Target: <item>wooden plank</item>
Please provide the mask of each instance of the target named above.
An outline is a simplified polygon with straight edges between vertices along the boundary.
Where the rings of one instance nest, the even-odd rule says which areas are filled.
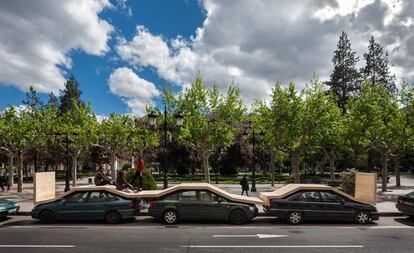
[[[43,172],[41,173],[36,173],[34,174],[33,183],[33,202],[36,203],[42,202],[55,199],[55,172]]]
[[[356,173],[355,186],[355,198],[369,203],[373,205],[377,204],[376,203],[376,189],[377,177],[376,173],[366,173],[358,172]]]

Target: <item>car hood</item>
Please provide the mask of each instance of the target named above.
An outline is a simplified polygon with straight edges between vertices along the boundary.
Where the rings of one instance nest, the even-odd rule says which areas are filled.
[[[16,203],[12,201],[5,199],[0,199],[0,206],[13,205],[17,204]]]

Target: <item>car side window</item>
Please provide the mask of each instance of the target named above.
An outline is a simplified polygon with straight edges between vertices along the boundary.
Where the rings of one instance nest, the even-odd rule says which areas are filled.
[[[198,200],[197,196],[196,191],[182,191],[184,192],[180,192],[178,196],[178,199],[184,201],[196,201]]]
[[[88,203],[99,202],[109,202],[118,200],[119,199],[115,196],[109,193],[102,191],[93,191],[95,192],[91,192],[90,197],[89,195]]]
[[[69,203],[80,203],[85,202],[89,193],[89,192],[84,191],[86,192],[82,192],[76,193],[65,198],[68,204]]]
[[[200,191],[199,194],[199,200],[205,202],[218,202],[218,201],[220,197],[214,193],[213,193],[209,191]],[[223,199],[222,200],[223,202]]]
[[[313,191],[307,191],[305,192],[301,192],[295,195],[288,200],[292,201],[307,202],[319,202],[321,201],[320,197],[319,192]]]
[[[180,194],[176,193],[172,193],[174,194],[171,194],[167,196],[164,198],[162,199],[167,200],[178,200],[178,195]]]
[[[343,201],[343,198],[337,194],[332,192],[326,191],[321,191],[322,200],[325,202],[334,202],[339,203]]]

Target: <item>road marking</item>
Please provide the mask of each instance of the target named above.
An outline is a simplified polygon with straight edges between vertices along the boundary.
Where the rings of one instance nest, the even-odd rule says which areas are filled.
[[[73,248],[76,246],[72,245],[0,245],[0,248]]]
[[[183,245],[179,247],[186,248],[362,248],[365,246],[361,245]]]
[[[404,228],[413,229],[414,227],[408,226],[374,226],[370,227],[367,228],[371,229],[399,229]]]
[[[254,238],[258,237],[260,239],[271,238],[275,238],[286,237],[289,235],[283,235],[265,234],[255,234],[253,235],[214,235],[211,237],[218,238]]]

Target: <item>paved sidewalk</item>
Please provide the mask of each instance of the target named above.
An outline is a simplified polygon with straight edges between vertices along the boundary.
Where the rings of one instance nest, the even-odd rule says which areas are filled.
[[[385,215],[393,215],[399,213],[395,206],[395,203],[398,196],[404,194],[414,191],[414,176],[403,176],[401,179],[402,188],[395,188],[395,177],[391,175],[389,186],[389,191],[385,192],[386,193],[381,192],[381,184],[378,180],[377,189],[377,204],[376,206],[379,212]],[[23,184],[23,192],[18,193],[16,187],[16,183],[9,192],[0,192],[0,199],[8,199],[19,203],[21,207],[20,210],[23,213],[29,213],[33,207],[33,184]],[[250,197],[251,196],[259,197],[260,192],[269,191],[273,191],[283,186],[283,184],[277,184],[273,187],[268,184],[256,184],[257,192],[249,192]],[[213,184],[231,193],[237,194],[241,194],[241,186],[238,184]],[[56,182],[56,195],[58,196],[64,192],[65,182]],[[77,186],[88,185],[88,179],[84,178],[77,182]],[[159,189],[162,189],[163,185],[162,184],[158,184]],[[172,186],[176,184],[170,183],[169,186]]]

